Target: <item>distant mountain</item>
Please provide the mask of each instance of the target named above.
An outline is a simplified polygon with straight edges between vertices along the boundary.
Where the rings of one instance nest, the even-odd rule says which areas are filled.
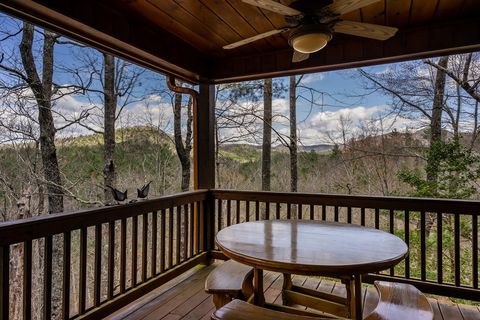
[[[324,152],[332,150],[334,147],[334,145],[330,144],[318,144],[314,145],[305,145],[299,146],[299,151],[308,152],[314,151],[315,152]]]

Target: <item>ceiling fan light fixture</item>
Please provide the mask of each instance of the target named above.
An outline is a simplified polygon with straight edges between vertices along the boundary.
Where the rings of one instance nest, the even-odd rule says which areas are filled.
[[[289,37],[289,43],[296,51],[307,54],[313,53],[323,49],[332,38],[332,34],[328,28],[324,25],[306,25],[298,28],[292,32]]]

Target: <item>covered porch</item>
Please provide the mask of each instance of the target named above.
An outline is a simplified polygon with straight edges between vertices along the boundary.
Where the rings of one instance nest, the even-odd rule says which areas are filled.
[[[410,256],[394,268],[362,277],[365,284],[380,280],[410,283],[424,293],[476,301],[480,300],[478,281],[478,217],[480,202],[456,200],[241,191],[215,189],[214,131],[215,85],[228,82],[339,69],[448,54],[470,52],[480,49],[480,5],[476,1],[416,0],[406,2],[380,1],[372,11],[358,9],[348,15],[351,20],[371,23],[379,22],[400,28],[399,32],[389,40],[382,42],[339,35],[322,51],[299,63],[292,63],[292,53],[285,36],[279,35],[270,40],[227,51],[221,49],[226,42],[240,40],[242,36],[253,36],[261,30],[281,26],[282,20],[263,11],[251,10],[239,1],[81,1],[56,1],[9,0],[0,2],[0,10],[168,75],[171,81],[177,79],[197,85],[198,92],[187,91],[196,101],[194,112],[194,191],[128,204],[32,218],[0,224],[0,318],[8,320],[12,281],[22,281],[22,315],[25,320],[31,318],[33,304],[42,304],[44,318],[49,320],[53,308],[60,308],[64,319],[134,318],[141,319],[208,319],[213,309],[211,298],[202,291],[206,274],[216,266],[210,262],[226,258],[215,246],[215,236],[218,231],[233,224],[264,219],[300,219],[351,223],[383,230],[401,237],[410,248]],[[431,298],[435,319],[479,319],[479,308],[446,303]],[[345,294],[340,285],[327,279],[294,277],[299,284]],[[267,298],[274,302],[279,298],[280,274],[268,273],[264,287]],[[42,291],[42,301],[32,301],[32,268],[43,267],[43,287],[33,289]],[[10,257],[13,250],[21,250],[23,271],[14,279],[10,278]],[[62,274],[52,273],[54,243],[62,245]],[[377,298],[373,289],[364,287],[364,313],[372,309]],[[51,296],[55,286],[61,289],[62,301],[61,306],[52,306]],[[38,267],[31,257],[36,247],[44,253],[44,264]],[[452,228],[453,242],[444,240],[445,228]],[[226,27],[234,30],[234,36],[220,35]],[[453,255],[452,264],[443,258],[446,251]],[[242,24],[251,17],[256,19],[248,28]],[[427,234],[435,234],[435,242],[427,242]],[[435,224],[427,225],[427,217],[434,217]]]

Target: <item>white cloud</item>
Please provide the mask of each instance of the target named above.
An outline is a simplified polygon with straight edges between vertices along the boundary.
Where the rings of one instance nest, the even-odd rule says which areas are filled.
[[[301,82],[303,83],[301,84],[309,84],[317,82],[324,80],[325,76],[325,74],[323,73],[311,73],[313,74],[308,74],[304,75],[304,76]]]

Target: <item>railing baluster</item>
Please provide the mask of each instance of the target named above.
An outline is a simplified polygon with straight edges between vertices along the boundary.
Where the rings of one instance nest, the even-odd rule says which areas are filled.
[[[322,220],[325,221],[326,221],[326,205],[322,205]]]
[[[33,241],[29,240],[24,242],[24,255],[23,260],[24,258],[23,287],[23,318],[26,320],[32,319],[31,309],[32,291],[32,242]],[[65,279],[64,282],[64,287],[63,291],[65,294]],[[65,299],[63,304],[65,307]],[[65,275],[65,268],[64,273]],[[64,262],[65,265],[65,259]]]
[[[375,228],[378,229],[380,228],[380,217],[379,208],[375,208],[375,219],[374,217],[375,223]]]
[[[259,218],[260,212],[260,205],[258,199],[255,203],[255,219],[256,221],[260,220],[260,216]]]
[[[169,207],[169,212],[168,231],[168,268],[174,267],[173,266],[173,221],[174,209],[172,206],[170,209]]]
[[[276,204],[276,219],[281,219],[281,216],[280,212],[281,214],[280,208],[281,210],[280,204],[278,201]]]
[[[426,215],[424,211],[421,211],[420,216],[420,234],[421,246],[420,250],[421,260],[420,264],[421,270],[421,280],[425,282],[426,276]]]
[[[43,269],[44,277],[44,290],[43,294],[44,302],[44,309],[43,307],[44,315],[44,319],[51,319],[52,285],[52,262],[53,258],[52,249],[52,235],[45,237],[44,241],[44,271]]]
[[[244,221],[249,222],[250,218],[250,201],[247,200],[246,203],[246,210],[245,208],[246,216],[246,220]]]
[[[158,211],[154,211],[153,213],[152,211],[152,227],[151,229],[152,235],[151,239],[152,243],[151,250],[151,277],[155,277],[157,273],[157,242],[158,234],[157,236],[158,228]]]
[[[142,269],[141,274],[142,282],[146,282],[147,278],[147,268],[148,262],[147,258],[148,244],[148,213],[144,213],[142,216]]]
[[[405,238],[404,240],[408,248],[410,245],[410,240],[409,242],[410,236],[410,213],[407,209],[405,212],[404,222],[405,234]],[[407,279],[410,278],[410,255],[406,255],[408,256],[405,259],[405,276]],[[376,216],[377,218],[378,211],[378,209],[376,209]],[[376,225],[378,220],[379,219],[376,218]]]
[[[10,262],[10,250],[9,246],[1,246],[0,249],[0,318],[5,320],[9,320],[9,278],[10,270],[9,266]]]
[[[95,225],[95,236],[94,259],[94,306],[97,307],[100,305],[101,289],[101,265],[102,243],[102,225]]]
[[[226,218],[227,226],[230,226],[231,224],[231,200],[227,200],[227,216]]]
[[[312,220],[314,220],[314,206],[312,203],[310,206],[310,215],[309,219]]]
[[[190,205],[189,218],[189,230],[190,230],[188,234],[189,236],[189,257],[193,257],[194,255],[195,232],[194,229],[195,220],[194,216],[195,208],[195,203],[191,203]]]
[[[478,218],[477,214],[473,214],[472,217],[472,280],[473,288],[478,289]]]
[[[395,234],[395,222],[394,211],[395,210],[391,209],[389,211],[389,230],[391,234]],[[394,267],[391,267],[390,270],[390,275],[393,276],[395,275],[395,271]]]
[[[127,223],[125,218],[121,219],[120,236],[120,274],[119,281],[120,293],[124,293],[126,289],[126,263],[127,243],[126,239],[127,233]]]
[[[347,209],[347,223],[351,224],[352,222],[352,207],[349,206]]]
[[[442,213],[438,212],[437,215],[437,279],[438,283],[443,283],[443,217]]]
[[[289,203],[287,203],[287,219],[291,219],[291,204]]]
[[[337,222],[338,222],[339,218],[339,208],[340,207],[336,206],[334,208],[334,221]]]
[[[187,260],[188,256],[188,233],[189,227],[188,229],[189,223],[189,218],[188,205],[184,205],[183,216],[183,221],[184,219],[183,226],[183,244],[184,242],[183,249],[183,259],[184,261]]]
[[[181,237],[182,215],[182,211],[181,206],[177,206],[176,211],[176,239],[175,237],[176,242],[175,263],[179,264],[181,260],[181,254],[182,250],[181,245],[182,240]]]
[[[455,269],[454,273],[455,275],[455,284],[456,286],[460,286],[461,280],[460,275],[461,277],[460,253],[460,216],[457,212],[454,217],[454,263]]]
[[[298,204],[297,206],[298,210],[297,208],[298,212],[298,219],[303,219],[303,217],[302,204]]]
[[[240,200],[237,200],[236,203],[236,222],[237,224],[240,223]]]
[[[202,234],[203,226],[204,222],[202,212],[203,206],[203,202],[196,202],[195,205],[195,212],[194,210],[196,225],[195,223],[196,231],[196,232],[195,254],[199,254],[203,247],[203,239]]]
[[[79,290],[78,292],[79,296],[78,300],[79,306],[79,314],[81,315],[85,313],[86,305],[86,286],[87,264],[87,228],[85,227],[80,229],[80,259],[79,263],[80,267],[79,274]]]
[[[361,209],[361,226],[365,226],[365,209],[363,206]]]
[[[166,217],[167,213],[166,209],[162,209],[160,219],[161,219],[160,230],[160,247],[161,251],[160,258],[160,273],[162,273],[166,268],[165,257],[166,259]]]
[[[269,220],[270,218],[270,202],[266,202],[265,205],[265,216],[266,220]]]
[[[114,286],[115,264],[115,221],[110,221],[108,225],[108,259],[107,263],[108,267],[107,276],[107,296],[108,300],[112,300],[114,293]]]
[[[138,216],[136,215],[132,217],[132,245],[131,266],[131,280],[132,288],[136,286],[137,282],[137,278],[138,252]]]
[[[217,223],[218,229],[217,227],[217,232],[221,230],[222,228],[222,200],[220,199],[218,199],[217,214]]]

